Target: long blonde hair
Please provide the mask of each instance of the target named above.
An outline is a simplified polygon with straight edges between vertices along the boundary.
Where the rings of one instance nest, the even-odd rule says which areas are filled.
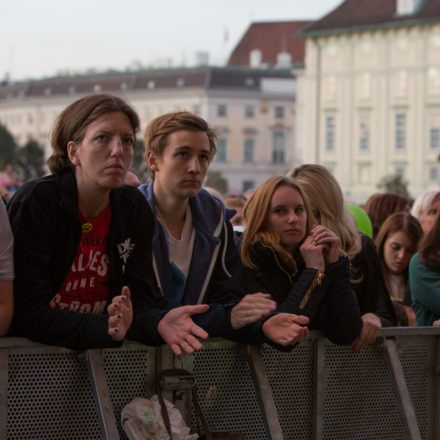
[[[276,189],[282,186],[288,186],[296,190],[301,196],[303,200],[305,212],[307,216],[305,237],[309,234],[313,226],[313,216],[310,210],[308,202],[303,191],[298,183],[295,179],[284,176],[276,176],[269,179],[259,186],[247,202],[243,211],[246,227],[243,236],[241,248],[241,258],[244,265],[252,268],[256,267],[251,258],[250,254],[250,250],[253,244],[260,242],[274,249],[281,260],[288,268],[293,270],[296,266],[292,254],[285,250],[281,244],[279,235],[266,229],[266,223],[267,218],[270,208],[271,200]]]
[[[338,183],[331,173],[323,166],[315,164],[306,164],[298,167],[288,173],[288,176],[296,178],[299,184],[303,189],[308,198],[313,213],[317,222],[335,232],[341,240],[343,249],[351,260],[361,249],[361,241],[359,233],[357,230],[355,220],[345,207],[342,191]]]

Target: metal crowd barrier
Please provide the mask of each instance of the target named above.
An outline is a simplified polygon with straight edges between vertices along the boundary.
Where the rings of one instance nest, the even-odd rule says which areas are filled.
[[[383,330],[376,342],[358,353],[352,353],[349,347],[335,346],[317,332],[311,332],[309,339],[290,352],[280,352],[269,346],[243,346],[223,340],[210,340],[204,344],[204,349],[193,356],[174,357],[167,348],[156,349],[127,341],[120,349],[92,350],[77,352],[62,348],[40,345],[21,338],[0,338],[0,439],[58,440],[63,439],[126,439],[120,424],[120,414],[123,407],[135,397],[149,397],[153,394],[156,371],[163,368],[185,368],[194,372],[198,388],[199,399],[210,427],[215,431],[245,432],[247,440],[270,439],[327,439],[331,440],[354,439],[394,440],[409,439],[440,439],[440,328],[393,328]],[[180,393],[181,400],[175,402],[194,428],[196,423],[185,393]]]

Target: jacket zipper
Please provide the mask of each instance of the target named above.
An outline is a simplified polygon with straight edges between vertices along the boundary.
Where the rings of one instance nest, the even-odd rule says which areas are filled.
[[[299,305],[299,307],[302,311],[306,306],[315,287],[322,284],[322,281],[325,275],[324,273],[317,271],[317,272],[309,287]]]

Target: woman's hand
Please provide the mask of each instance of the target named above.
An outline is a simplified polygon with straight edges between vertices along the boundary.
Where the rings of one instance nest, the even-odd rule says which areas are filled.
[[[312,268],[317,270],[320,272],[324,272],[325,268],[325,263],[323,255],[323,245],[319,243],[319,245],[314,242],[313,237],[310,235],[306,237],[306,238],[300,248],[301,254],[305,262],[307,268]]]
[[[286,313],[279,313],[269,318],[263,323],[262,330],[265,336],[273,342],[283,346],[293,345],[298,343],[307,338],[309,332],[307,327],[305,327],[309,322],[309,318],[305,316]]]
[[[117,341],[120,341],[124,339],[131,325],[133,316],[130,290],[128,286],[124,286],[121,291],[121,295],[113,297],[111,304],[107,308],[109,317],[108,320],[108,332],[113,339]]]
[[[362,316],[363,325],[361,332],[357,339],[356,339],[352,345],[352,349],[354,352],[358,352],[365,346],[375,341],[382,327],[381,321],[378,316],[372,313],[367,313]]]
[[[243,297],[239,303],[234,306],[231,312],[231,326],[236,330],[256,321],[265,315],[277,309],[277,303],[273,300],[269,294],[259,293],[255,293],[253,294],[249,294]]]
[[[340,255],[341,243],[339,236],[335,233],[329,229],[321,225],[317,225],[312,229],[311,234],[313,241],[316,245],[323,245],[323,255],[326,266],[327,265],[334,263],[338,261]]]
[[[176,355],[181,355],[183,351],[190,354],[199,349],[204,348],[197,338],[208,339],[208,333],[193,322],[191,315],[208,312],[209,306],[205,304],[198,305],[191,305],[178,307],[174,308],[167,312],[159,322],[158,327],[158,332],[164,340],[170,347]]]

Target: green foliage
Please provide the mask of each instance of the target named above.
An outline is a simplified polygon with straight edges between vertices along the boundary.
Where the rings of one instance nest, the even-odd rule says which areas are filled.
[[[6,127],[0,124],[0,170],[4,168],[6,164],[10,163],[14,163],[15,159],[16,151],[17,146],[14,139],[12,135]]]
[[[34,178],[42,176],[45,172],[44,165],[45,165],[44,150],[42,146],[37,141],[30,139],[24,146],[18,149],[16,156],[16,165],[19,172],[22,176],[24,182]]]
[[[381,179],[377,185],[377,188],[385,192],[397,194],[404,197],[409,198],[409,193],[407,187],[408,182],[402,179],[402,177],[397,175],[386,175]]]

